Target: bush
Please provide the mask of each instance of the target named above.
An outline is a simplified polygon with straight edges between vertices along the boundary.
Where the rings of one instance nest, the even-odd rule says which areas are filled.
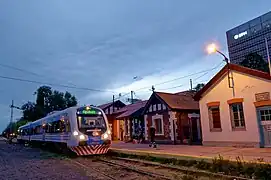
[[[264,164],[260,162],[249,162],[251,163],[246,162],[242,159],[239,157],[236,158],[236,162],[224,159],[221,155],[212,159],[212,162],[208,162],[204,160],[188,160],[172,158],[156,157],[152,156],[134,155],[130,155],[122,153],[111,153],[111,155],[125,158],[140,159],[149,161],[158,162],[162,164],[172,164],[177,166],[181,166],[190,167],[192,166],[200,170],[210,171],[213,172],[218,173],[222,173],[228,175],[260,179],[271,179],[271,165],[269,164]],[[191,178],[191,176],[187,176],[187,178]]]

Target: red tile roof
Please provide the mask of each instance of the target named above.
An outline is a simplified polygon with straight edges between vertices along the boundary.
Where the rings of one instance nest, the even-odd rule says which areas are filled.
[[[112,105],[113,102],[108,103],[104,104],[98,106],[99,108],[104,109],[111,105]]]
[[[115,113],[119,113],[122,112],[122,114],[121,114],[115,118],[118,119],[119,119],[131,116],[131,115],[145,106],[147,102],[147,100],[143,101],[139,101],[133,104],[130,104],[126,106],[115,112]]]
[[[104,109],[112,105],[114,103],[112,102],[108,102],[110,103],[103,104],[98,106],[99,108]],[[119,100],[116,100],[115,103],[115,105],[119,103],[122,104],[126,105],[124,103]]]
[[[199,105],[198,102],[193,99],[195,92],[191,91],[182,91],[184,92],[174,93],[176,94],[161,92],[155,92],[155,94],[159,96],[171,109],[188,110],[197,110],[199,109]]]
[[[269,73],[268,73],[253,69],[238,65],[234,64],[229,64],[229,68],[234,71],[235,71],[248,75],[253,76],[264,79],[269,80],[271,80],[271,75],[270,77]],[[226,64],[208,83],[199,91],[195,94],[194,99],[198,101],[200,100],[203,94],[204,93],[216,83],[219,79],[227,74],[228,68]]]

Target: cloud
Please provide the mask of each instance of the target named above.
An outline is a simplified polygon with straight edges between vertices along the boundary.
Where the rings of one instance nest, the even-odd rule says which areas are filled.
[[[193,84],[194,87],[198,83],[207,83],[224,65],[220,58],[213,56],[207,56],[201,59],[200,59],[193,64],[185,67],[177,68],[170,72],[166,70],[147,76],[146,76],[140,80],[132,82],[131,83],[111,90],[111,91],[118,92],[125,96],[120,99],[124,100],[130,96],[130,92],[133,90],[138,98],[148,99],[151,93],[151,88],[153,84],[156,92],[157,91],[169,92],[173,93],[181,91],[190,89],[190,79],[197,79]],[[96,100],[100,100],[100,104],[107,102],[109,102],[113,94],[109,92],[107,93],[102,93],[97,94],[91,94],[84,98],[82,101]],[[118,98],[117,94],[114,95]]]
[[[213,0],[207,3],[200,3],[196,1],[185,2],[176,0],[171,2],[165,1],[142,1],[98,2],[83,0],[79,2],[47,1],[0,1],[0,63],[27,70],[40,75],[36,75],[16,70],[0,67],[0,75],[53,83],[64,84],[96,89],[113,90],[126,95],[130,90],[134,90],[137,96],[148,98],[151,85],[214,66],[221,59],[216,55],[205,57],[203,50],[204,43],[215,40],[221,43],[221,48],[225,53],[226,47],[225,31],[269,10],[267,6],[268,0],[248,2],[244,0],[236,1],[231,0],[220,2]],[[29,100],[34,100],[33,93],[40,85],[16,81],[0,79],[4,92],[1,92],[0,103],[8,107],[12,98],[20,105]],[[111,100],[113,93],[104,93],[92,92],[84,90],[53,87],[53,89],[63,91],[67,90],[76,95],[81,103],[102,103]],[[158,90],[183,85],[177,88],[169,89],[167,91],[177,91],[189,88],[189,78],[185,78],[154,87]],[[8,109],[0,105],[0,112],[8,115]],[[208,80],[209,73],[198,80]],[[132,78],[136,76],[141,77],[136,81]],[[3,122],[8,122],[9,118],[5,117]],[[140,91],[135,90],[148,86]],[[238,8],[232,8],[233,3]],[[227,13],[230,8],[232,13]],[[124,100],[128,95],[122,98]]]

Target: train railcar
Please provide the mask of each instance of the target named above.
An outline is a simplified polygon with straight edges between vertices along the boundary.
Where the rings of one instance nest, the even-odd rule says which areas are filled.
[[[20,143],[25,141],[29,141],[30,139],[30,132],[31,128],[30,127],[31,123],[28,123],[18,128],[17,142],[18,141]]]
[[[71,107],[61,111],[53,112],[45,117],[23,126],[19,127],[18,132],[19,130],[18,140],[22,142],[39,143],[56,146],[62,149],[69,149],[74,152],[79,156],[84,155],[98,154],[102,154],[107,153],[111,144],[111,133],[109,127],[107,118],[103,110],[97,107],[91,106],[84,106],[80,107]]]

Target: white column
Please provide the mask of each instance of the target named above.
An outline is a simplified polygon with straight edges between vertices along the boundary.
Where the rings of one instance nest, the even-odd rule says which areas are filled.
[[[117,122],[117,139],[120,139],[120,120],[116,120]]]
[[[130,135],[130,121],[131,120],[127,119],[128,129],[128,133],[127,134],[129,138],[131,138]]]
[[[124,129],[124,136],[126,136],[127,132],[126,127],[127,123],[125,118],[123,119]]]
[[[148,126],[147,115],[144,115],[144,120],[145,130],[144,128],[145,132],[145,140],[148,140],[148,133],[147,129],[148,131]]]
[[[175,129],[173,129],[173,124],[174,122],[175,124],[177,120],[176,117],[176,112],[170,111],[169,112],[169,117],[170,127],[169,128],[171,140],[174,141],[174,130],[175,132],[175,137],[176,135],[176,131],[177,127],[176,124],[175,125]],[[176,136],[175,139],[176,141]]]

